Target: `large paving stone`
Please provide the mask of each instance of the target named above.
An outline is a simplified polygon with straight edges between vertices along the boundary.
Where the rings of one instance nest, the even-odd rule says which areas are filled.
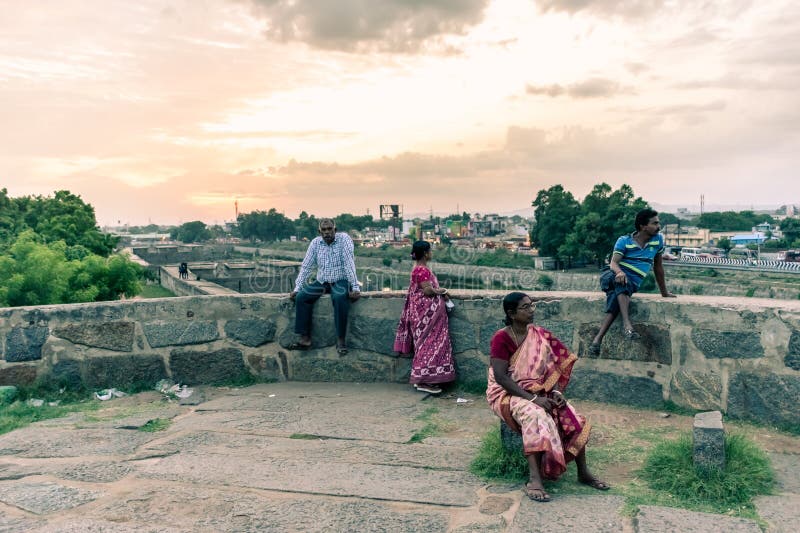
[[[46,514],[76,507],[96,499],[100,494],[94,491],[73,488],[50,482],[34,483],[21,482],[0,484],[0,499],[3,503],[17,507],[38,515]]]
[[[49,334],[49,328],[45,326],[33,326],[25,328],[17,327],[13,328],[6,334],[5,353],[5,360],[9,362],[17,362],[37,360],[41,359],[42,355],[42,347],[46,341]]]
[[[642,338],[631,342],[623,337],[620,324],[614,323],[604,338],[599,356],[593,356],[588,353],[588,348],[599,329],[599,324],[583,324],[578,331],[583,349],[581,355],[588,358],[594,358],[652,362],[669,365],[672,363],[672,348],[670,336],[670,331],[668,327],[652,324],[634,323],[634,328]]]
[[[800,376],[768,373],[739,372],[730,377],[729,384],[727,415],[734,417],[753,420],[760,422],[768,422],[780,425],[792,425],[797,426],[800,422],[800,412],[797,408],[797,398],[800,398]]]
[[[770,452],[768,453],[775,476],[778,492],[784,492],[800,494],[800,463],[796,454]]]
[[[154,348],[159,347],[180,345],[199,344],[215,340],[219,338],[219,334],[216,321],[190,321],[188,322],[152,322],[142,324],[143,330],[150,346]]]
[[[463,507],[468,507],[477,504],[476,492],[483,484],[468,472],[435,470],[402,466],[346,463],[328,460],[324,461],[313,461],[300,457],[293,459],[277,459],[272,457],[254,456],[246,463],[214,460],[214,456],[204,456],[197,454],[180,454],[163,458],[156,462],[139,465],[136,477],[186,483],[243,487],[340,496],[360,497],[376,500],[388,500]]]
[[[688,533],[760,533],[761,529],[755,521],[736,517],[690,511],[682,509],[654,506],[641,506],[636,519],[638,526],[637,533],[661,533],[666,531]]]
[[[91,388],[105,388],[109,387],[124,388],[133,385],[145,384],[151,387],[160,380],[167,378],[166,368],[162,356],[153,354],[138,354],[134,355],[105,356],[91,358],[85,361],[85,372],[84,383]]]
[[[650,378],[628,376],[598,371],[577,366],[573,371],[569,385],[566,391],[568,397],[572,397],[597,401],[644,407],[660,407],[663,403],[662,386]]]
[[[350,320],[348,337],[350,348],[373,352],[386,355],[395,355],[393,348],[396,330],[398,325],[398,319],[391,319],[377,318],[361,315],[356,315]]]
[[[528,497],[524,497],[509,529],[509,533],[535,533],[570,532],[617,533],[624,530],[626,525],[619,511],[625,500],[618,496],[588,496],[566,495],[556,497],[553,501],[546,504],[531,501]]]
[[[759,358],[764,356],[764,351],[760,341],[760,336],[758,332],[746,331],[723,331],[695,328],[691,332],[692,340],[699,350],[703,352],[706,358]]]
[[[331,359],[312,352],[308,352],[290,361],[289,375],[291,380],[300,381],[361,382],[383,382],[390,381],[394,366],[394,358],[378,355],[364,354],[362,359],[355,351],[351,350],[349,354],[335,359]]]
[[[193,385],[202,384],[220,384],[239,381],[245,378],[249,375],[244,363],[243,354],[240,350],[232,348],[226,348],[215,351],[172,350],[170,354],[170,366],[173,381],[183,384]]]
[[[478,347],[475,326],[470,322],[461,318],[451,316],[449,319],[449,332],[452,345],[453,353],[456,354],[475,349]]]
[[[419,531],[444,532],[448,530],[449,510],[427,506],[399,506],[391,502],[321,498],[299,495],[283,494],[278,497],[274,494],[219,488],[212,489],[199,486],[170,485],[168,490],[163,486],[135,489],[102,502],[92,512],[127,528],[130,522],[158,525],[157,531],[171,531],[175,528],[180,531],[231,531],[281,533],[288,532],[414,532]]]
[[[74,429],[74,421],[67,427],[49,426],[39,423],[0,436],[0,456],[7,455],[29,458],[53,458],[82,457],[132,454],[136,448],[144,443],[157,438],[157,434],[136,431],[107,428],[96,429],[88,428]],[[54,423],[68,424],[62,419]]]
[[[37,374],[37,370],[35,366],[22,364],[15,364],[0,369],[0,385],[28,385],[33,384],[36,380]]]
[[[227,321],[224,327],[225,334],[229,337],[237,341],[246,346],[257,347],[274,340],[276,329],[275,321],[256,318],[249,318],[247,319],[239,319]]]
[[[70,324],[53,330],[53,335],[70,341],[77,344],[118,351],[129,352],[133,350],[135,322],[126,321],[118,321],[99,324]]]
[[[721,410],[723,406],[721,397],[722,391],[722,382],[720,376],[712,373],[693,372],[681,369],[673,377],[670,384],[670,400],[679,405],[698,410]]]
[[[770,533],[792,533],[796,532],[800,523],[800,495],[796,494],[791,495],[771,496],[763,496],[755,498],[754,501],[756,508],[760,517],[768,523],[767,531]]]

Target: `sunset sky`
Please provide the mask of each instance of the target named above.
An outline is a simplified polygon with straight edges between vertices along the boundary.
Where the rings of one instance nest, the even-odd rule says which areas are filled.
[[[293,218],[302,210],[318,215],[377,213],[379,203],[401,203],[407,213],[508,212],[527,208],[539,190],[560,183],[580,199],[597,183],[630,184],[637,194],[656,204],[697,205],[702,193],[711,205],[800,205],[800,3],[795,0],[670,1],[638,0],[101,0],[0,0],[0,183],[12,197],[68,189],[95,206],[100,224],[176,223],[200,219],[212,224],[233,219],[236,198],[241,212],[274,207]]]

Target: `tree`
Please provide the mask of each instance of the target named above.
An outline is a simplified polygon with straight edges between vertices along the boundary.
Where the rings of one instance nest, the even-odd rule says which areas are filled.
[[[715,231],[749,231],[758,224],[763,222],[774,223],[774,219],[770,215],[757,214],[752,211],[747,210],[738,212],[731,211],[719,212],[709,212],[692,219],[692,223],[698,227],[705,228]]]
[[[796,246],[800,240],[800,220],[795,218],[785,218],[780,223],[780,229],[787,244],[790,247]]]
[[[65,190],[55,192],[54,197],[30,196],[9,199],[4,188],[0,193],[0,246],[13,242],[20,233],[26,229],[33,229],[45,243],[52,243],[62,240],[69,246],[82,246],[98,255],[107,256],[114,250],[118,241],[117,238],[101,232],[97,226],[94,209],[91,205],[85,203],[80,197]]]
[[[192,243],[205,241],[211,238],[211,234],[204,222],[200,221],[191,221],[183,224],[171,230],[170,233],[171,238],[184,243]]]
[[[558,250],[558,254],[562,259],[570,257],[575,258],[581,257],[601,263],[606,256],[610,254],[618,237],[633,232],[636,213],[649,205],[640,197],[634,197],[633,189],[624,183],[618,190],[612,192],[612,187],[604,182],[594,186],[593,190],[586,197],[580,207],[580,213],[564,243]]]
[[[140,291],[139,279],[144,275],[141,266],[120,255],[112,255],[109,259],[89,253],[80,259],[68,259],[68,252],[75,247],[69,247],[63,240],[45,245],[41,236],[29,229],[20,234],[19,238],[9,247],[8,254],[0,256],[0,305],[7,306],[37,305],[112,300],[124,295],[133,296]]]
[[[660,212],[659,217],[662,227],[668,224],[672,225],[673,224],[677,224],[681,221],[675,214],[669,213]]]
[[[561,185],[556,185],[544,190],[540,190],[532,204],[535,209],[535,222],[531,231],[531,241],[539,250],[539,254],[543,256],[552,256],[557,255],[558,249],[564,242],[568,234],[572,231],[574,223],[579,213],[580,205],[570,192],[565,191]]]
[[[285,239],[294,234],[294,223],[281,213],[277,212],[276,208],[271,208],[268,212],[260,211],[256,211],[245,214],[240,214],[238,219],[239,225],[239,231],[242,237],[254,241],[257,239],[266,242],[275,241]],[[315,227],[315,235],[317,230]]]
[[[727,253],[733,246],[732,243],[728,237],[721,237],[718,241],[717,243],[717,247],[723,250]]]

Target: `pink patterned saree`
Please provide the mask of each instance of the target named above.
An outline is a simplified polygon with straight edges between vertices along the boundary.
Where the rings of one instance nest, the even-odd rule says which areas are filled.
[[[492,409],[508,426],[522,435],[524,454],[529,455],[536,452],[543,452],[541,474],[548,479],[557,479],[566,469],[567,462],[574,459],[586,445],[590,432],[590,424],[568,403],[563,407],[554,409],[552,414],[528,400],[509,394],[507,390],[496,382],[493,370],[490,365],[488,378],[487,399]],[[526,338],[511,357],[508,370],[510,377],[524,389],[532,393],[545,394],[551,391],[556,384],[562,392],[569,382],[571,372],[577,356],[547,330],[531,324]]]

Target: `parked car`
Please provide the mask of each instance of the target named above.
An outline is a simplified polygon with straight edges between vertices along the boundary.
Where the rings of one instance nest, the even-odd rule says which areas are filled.
[[[777,261],[794,262],[800,262],[800,250],[787,250],[785,251],[778,251]]]

